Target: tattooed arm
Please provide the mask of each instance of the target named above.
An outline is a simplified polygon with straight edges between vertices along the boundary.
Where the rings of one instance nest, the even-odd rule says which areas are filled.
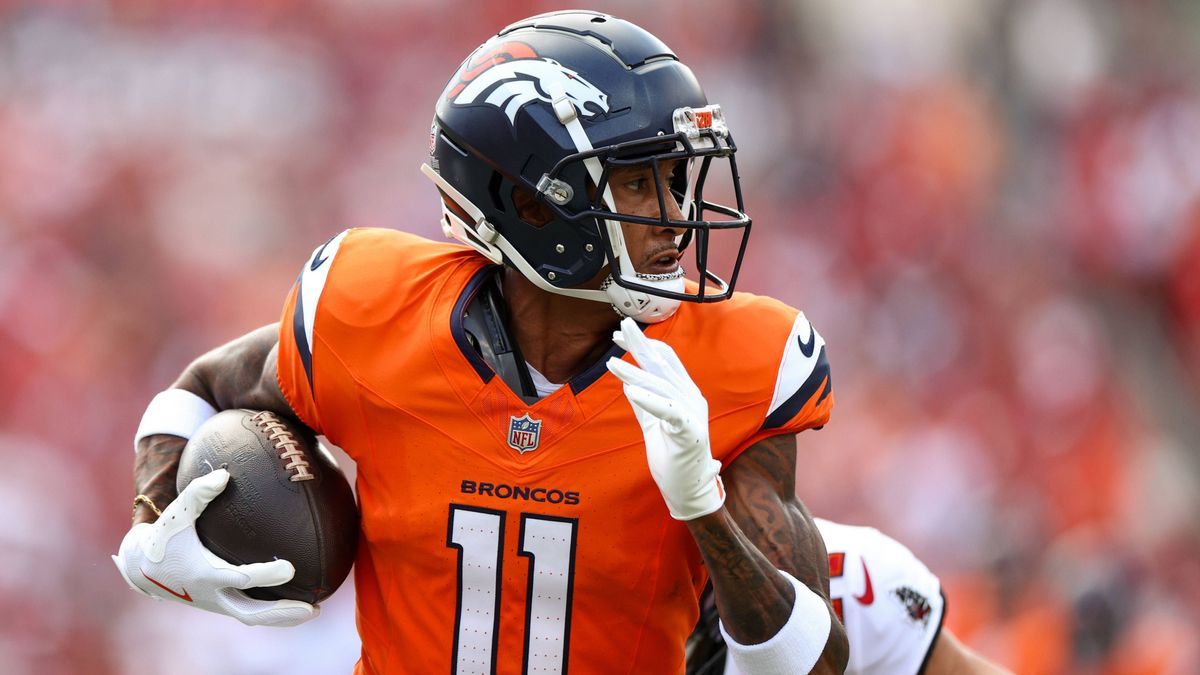
[[[292,418],[296,417],[279,388],[277,378],[278,323],[251,332],[203,355],[190,364],[172,386],[189,391],[207,401],[218,410],[237,408],[269,410]],[[148,436],[140,441],[134,467],[135,494],[145,494],[161,507],[173,501],[177,495],[176,478],[180,456],[187,441],[177,436],[160,434]],[[157,516],[143,503],[139,503],[133,522],[153,522]]]
[[[710,572],[718,611],[727,632],[741,644],[759,644],[774,636],[790,617],[796,590],[778,570],[786,571],[828,602],[828,564],[825,546],[808,510],[795,495],[796,443],[794,435],[772,437],[750,447],[730,465],[723,475],[727,496],[724,508],[687,523]],[[831,629],[824,651],[812,673],[843,673],[848,657],[848,643],[843,629],[830,605]]]

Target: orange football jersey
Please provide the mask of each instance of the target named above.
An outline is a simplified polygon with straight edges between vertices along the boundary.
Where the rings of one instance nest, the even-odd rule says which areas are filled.
[[[528,406],[476,355],[461,329],[461,310],[496,268],[471,250],[388,230],[352,229],[316,249],[287,301],[281,322],[278,371],[281,389],[300,418],[355,459],[363,531],[355,571],[359,631],[364,645],[357,673],[574,673],[682,673],[685,641],[698,618],[697,598],[706,578],[696,546],[684,524],[671,518],[647,467],[641,432],[619,382],[600,361],[551,395]],[[683,304],[674,317],[645,331],[673,346],[710,404],[713,455],[726,464],[758,439],[825,424],[833,403],[823,341],[799,312],[771,299],[738,294],[728,301],[707,305]]]

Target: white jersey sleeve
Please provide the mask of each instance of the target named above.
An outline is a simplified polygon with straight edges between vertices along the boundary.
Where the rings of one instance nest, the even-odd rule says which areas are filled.
[[[904,545],[873,528],[844,525],[817,518],[816,523],[825,541],[830,558],[830,597],[845,627],[850,647],[847,674],[882,673],[908,675],[921,672],[941,628],[945,605],[938,578]]]

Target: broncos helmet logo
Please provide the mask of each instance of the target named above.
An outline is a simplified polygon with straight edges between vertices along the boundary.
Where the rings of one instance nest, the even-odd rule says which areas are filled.
[[[464,64],[457,81],[447,90],[446,97],[454,105],[490,104],[503,110],[510,122],[514,124],[517,112],[527,104],[537,101],[551,103],[553,99],[550,92],[561,89],[574,104],[582,117],[589,118],[609,112],[608,95],[574,71],[549,58],[539,57],[526,43],[506,42],[495,46]]]

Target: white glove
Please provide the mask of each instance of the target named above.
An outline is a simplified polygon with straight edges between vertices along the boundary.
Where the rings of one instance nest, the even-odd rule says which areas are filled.
[[[123,578],[135,590],[156,599],[171,599],[209,611],[233,617],[248,625],[294,626],[314,618],[319,614],[319,607],[295,600],[264,601],[251,598],[238,589],[281,585],[292,579],[295,573],[293,564],[283,560],[234,566],[202,546],[195,528],[195,521],[211,501],[226,488],[230,475],[226,469],[218,469],[192,481],[164,511],[155,523],[138,523],[125,535],[117,555],[112,558]]]
[[[692,520],[715,512],[724,504],[725,494],[719,473],[720,463],[712,457],[709,441],[707,402],[670,346],[662,342],[645,337],[632,319],[626,318],[614,335],[614,342],[632,355],[638,366],[611,357],[607,363],[608,369],[624,383],[624,390],[643,432],[649,469],[673,517],[679,520]]]

